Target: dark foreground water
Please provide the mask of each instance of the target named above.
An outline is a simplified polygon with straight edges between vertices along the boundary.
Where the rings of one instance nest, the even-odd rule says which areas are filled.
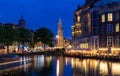
[[[46,56],[42,55],[38,55],[36,56],[32,56],[20,57],[20,59],[13,62],[5,63],[0,63],[0,76],[120,76],[120,62],[110,62],[101,60],[87,59],[72,58],[64,57],[61,56],[61,57]]]

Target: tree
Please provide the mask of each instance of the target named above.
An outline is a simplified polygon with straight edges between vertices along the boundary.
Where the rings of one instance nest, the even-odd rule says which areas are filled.
[[[2,26],[0,26],[0,49],[3,49],[4,47],[4,31]]]
[[[51,30],[48,29],[44,27],[40,28],[39,29],[35,31],[34,36],[34,42],[37,43],[38,42],[42,42],[44,44],[44,48],[45,50],[45,45],[53,46],[51,45],[53,45],[53,41],[54,35]]]
[[[4,44],[5,45],[7,46],[7,53],[9,53],[9,46],[13,44],[14,41],[17,41],[18,37],[17,36],[17,32],[13,26],[9,24],[5,24],[7,25],[4,25],[2,31],[0,32],[4,35],[0,35],[2,36],[1,40]]]
[[[29,43],[31,45],[33,42],[33,38],[32,31],[28,30],[30,29],[23,28],[19,28],[17,29],[18,33],[18,40],[19,44],[22,43],[20,44],[25,45],[27,43]]]

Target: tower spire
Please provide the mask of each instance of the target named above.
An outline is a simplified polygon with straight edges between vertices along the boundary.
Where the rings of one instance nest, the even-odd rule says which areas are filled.
[[[63,19],[59,18],[58,27],[58,29],[62,31],[63,30],[62,27],[62,20]]]
[[[64,42],[63,31],[62,26],[62,22],[61,18],[59,18],[58,27],[58,41],[57,46],[60,48],[64,48]]]
[[[61,17],[59,17],[59,22],[62,22]]]

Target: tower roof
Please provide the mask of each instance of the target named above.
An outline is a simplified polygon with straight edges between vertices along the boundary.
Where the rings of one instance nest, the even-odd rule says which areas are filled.
[[[63,19],[59,18],[58,27],[62,27],[62,20]]]
[[[59,22],[62,22],[61,16],[59,19]]]
[[[23,17],[22,15],[19,21],[19,26],[24,27],[25,25],[25,21]]]
[[[24,20],[23,16],[21,16],[20,20]]]

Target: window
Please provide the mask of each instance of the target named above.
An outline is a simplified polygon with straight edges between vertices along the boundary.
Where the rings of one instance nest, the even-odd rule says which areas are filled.
[[[101,21],[104,22],[105,22],[105,14],[103,14],[101,18],[102,18]]]
[[[113,16],[112,13],[108,13],[108,21],[112,21],[113,20]]]
[[[112,36],[108,36],[108,46],[112,47],[112,43],[113,37]]]
[[[120,43],[119,36],[116,36],[114,42],[115,40],[115,47],[119,47],[120,45]]]
[[[115,14],[115,20],[119,20],[119,12],[118,10]]]
[[[99,34],[99,27],[95,27],[95,34]]]
[[[113,31],[113,25],[112,24],[108,24],[107,27],[107,31],[108,33],[112,33]]]
[[[87,43],[82,43],[81,45],[80,43],[80,48],[86,49],[89,48],[89,44]]]
[[[105,37],[102,37],[101,40],[101,47],[106,47],[105,44]]]
[[[77,21],[80,22],[80,16],[77,16]]]
[[[119,28],[119,24],[118,22],[115,26],[115,32],[119,32],[120,31]]]
[[[101,34],[105,34],[105,26],[103,24],[101,27]]]
[[[96,37],[95,42],[95,49],[98,50],[98,39]]]

